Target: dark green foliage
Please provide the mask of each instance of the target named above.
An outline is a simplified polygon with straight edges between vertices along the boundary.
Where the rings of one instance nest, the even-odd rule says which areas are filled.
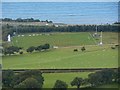
[[[47,20],[43,21],[38,20],[40,19],[29,18],[25,19],[19,18],[15,19],[7,18],[3,18],[2,21],[11,22],[9,21],[16,22],[43,22],[52,23],[52,21]]]
[[[3,72],[2,79],[3,87],[8,88],[23,88],[21,89],[25,88],[25,90],[27,89],[28,90],[30,88],[35,88],[35,90],[38,88],[40,88],[37,90],[41,90],[39,89],[42,88],[44,80],[44,77],[43,79],[42,74],[40,70],[27,70],[27,71],[16,74],[11,70],[6,70],[4,71]]]
[[[19,51],[19,54],[23,54],[22,50],[20,53]]]
[[[34,49],[37,51],[41,51],[42,49],[42,45],[39,46]]]
[[[92,87],[94,87],[105,84],[109,84],[113,82],[113,79],[115,79],[114,75],[115,71],[111,69],[106,69],[101,71],[100,71],[93,73],[92,73],[88,75],[89,83],[90,83]]]
[[[60,80],[56,80],[55,84],[53,88],[53,90],[67,90],[68,86],[66,83],[66,82]]]
[[[30,53],[31,53],[36,49],[34,48],[36,47],[33,46],[29,47],[26,51]]]
[[[81,84],[82,86],[83,80],[83,79],[79,77],[75,77],[71,83],[71,86],[77,86],[77,88],[80,88]]]
[[[116,47],[111,47],[111,49],[116,49]]]
[[[44,44],[42,47],[42,49],[46,49],[45,50],[50,48],[50,45],[48,44]]]
[[[22,73],[20,73],[14,76],[16,77],[13,78],[12,85],[15,87],[21,87],[22,89],[21,85],[22,86],[26,88],[32,88],[30,87],[37,88],[42,88],[44,79],[42,76],[42,74],[40,70],[30,70],[26,71]]]
[[[32,52],[35,50],[35,51],[39,51],[46,50],[50,48],[50,45],[49,44],[45,44],[43,45],[42,45],[35,47],[32,46],[27,49],[26,51],[31,53]]]
[[[6,55],[8,54],[9,55],[14,54],[19,52],[21,48],[19,47],[13,46],[9,46],[11,47],[4,48],[3,52],[5,56]]]
[[[86,50],[85,47],[82,47],[81,50],[84,51]]]
[[[115,47],[119,47],[118,43],[117,45],[116,43]]]
[[[32,89],[33,88],[41,90],[38,88],[42,88],[41,87],[38,81],[35,79],[31,77],[26,79],[25,80],[18,84],[19,85],[14,86],[14,88],[27,88]]]
[[[79,49],[74,49],[74,52],[77,52],[78,50]]]
[[[96,29],[96,25],[81,25],[67,26],[63,26],[55,27],[55,25],[51,26],[43,26],[27,25],[18,25],[17,28],[11,25],[8,24],[2,25],[2,36],[4,41],[8,40],[7,39],[7,35],[10,34],[12,37],[13,35],[13,33],[16,32],[17,29],[17,34],[26,33],[32,33],[39,32],[37,33],[44,32],[86,32],[95,31]],[[118,32],[118,30],[119,26],[115,25],[111,25],[107,24],[108,25],[98,25],[98,32],[102,31],[101,30],[105,32]],[[32,18],[30,19],[26,19],[22,22],[28,22],[26,21],[32,22],[33,19]],[[52,21],[51,21],[45,20],[47,21],[40,21],[43,22],[52,23]],[[22,19],[18,18],[20,19],[16,19],[19,21],[24,20]]]
[[[12,87],[12,81],[15,75],[13,71],[11,70],[4,70],[6,71],[2,71],[2,79],[3,87]]]
[[[114,72],[113,78],[114,77],[116,83],[120,84],[120,66],[117,71],[116,69]]]

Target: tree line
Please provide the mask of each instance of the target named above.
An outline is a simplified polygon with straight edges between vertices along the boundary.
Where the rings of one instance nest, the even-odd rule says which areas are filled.
[[[9,18],[4,18],[0,20],[8,22],[12,21],[15,22],[41,22],[54,23],[52,21],[46,20],[45,21],[37,19],[31,18],[24,19],[20,18],[15,19]]]
[[[38,52],[43,51],[49,49],[50,49],[50,45],[48,44],[43,44],[45,45],[36,46],[38,47],[33,46],[29,47],[26,51],[30,53],[32,53],[34,51],[40,51]]]
[[[17,35],[18,34],[33,33],[39,33],[54,32],[95,32],[96,30],[96,25],[75,25],[71,26],[73,25],[65,26],[60,26],[56,27],[55,25],[49,26],[42,26],[26,25],[18,25],[17,27],[7,24],[3,25],[2,26],[2,38],[5,42],[7,40],[7,36],[9,33],[12,37],[13,36],[15,31]],[[109,25],[97,25],[98,32],[102,31],[105,32],[118,32],[119,25],[113,25],[107,24]]]
[[[38,88],[35,90],[40,90],[40,88],[43,88],[44,82],[44,76],[43,78],[42,74],[40,70],[28,70],[24,72],[19,73],[17,74],[15,73],[11,70],[6,70],[4,71],[3,72],[3,76],[2,80],[3,86],[4,87],[3,90],[5,90],[5,88]],[[120,68],[116,69],[118,70],[110,69],[106,69],[99,71],[97,71],[93,73],[88,74],[88,78],[76,77],[72,79],[74,80],[71,80],[70,85],[72,86],[76,86],[77,89],[81,88],[81,86],[86,86],[83,88],[93,88],[98,87],[102,85],[111,84],[113,83],[120,84]],[[53,87],[50,87],[54,89],[52,90],[57,90],[61,88],[65,90],[68,88],[68,84],[64,81],[60,80],[56,80],[56,81]]]
[[[13,55],[19,53],[19,54],[23,54],[22,48],[23,49],[22,47],[12,46],[8,46],[10,47],[4,47],[2,50],[3,54],[6,55]],[[27,49],[26,48],[26,52],[31,53],[34,51],[39,51],[39,52],[41,51],[45,51],[49,49],[50,49],[50,45],[46,43],[47,44],[36,46],[37,47],[33,46],[32,46]]]

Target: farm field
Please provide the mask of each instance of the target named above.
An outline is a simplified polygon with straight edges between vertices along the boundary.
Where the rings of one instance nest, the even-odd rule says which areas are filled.
[[[3,65],[3,69],[51,69],[58,68],[62,69],[69,68],[113,68],[118,67],[118,50],[116,49],[112,50],[110,45],[96,46],[91,46],[87,45],[89,46],[84,46],[86,47],[86,51],[84,52],[83,53],[80,49],[80,47],[66,47],[62,48],[54,49],[47,51],[43,52],[25,53],[23,55],[19,55],[7,56],[3,57],[3,62],[2,60]],[[76,48],[80,50],[77,52],[73,52],[74,48]]]

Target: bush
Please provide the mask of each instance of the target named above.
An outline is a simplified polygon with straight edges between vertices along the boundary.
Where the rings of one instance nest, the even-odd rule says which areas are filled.
[[[68,86],[66,83],[66,82],[60,80],[56,80],[55,84],[53,88],[53,90],[63,90],[67,90]],[[62,89],[60,89],[60,88],[61,88]]]
[[[84,51],[86,50],[85,47],[82,47],[81,50]]]
[[[119,47],[118,43],[116,46],[115,44],[115,47]]]
[[[115,47],[111,47],[111,49],[115,49]]]
[[[74,52],[78,51],[78,49],[74,49]]]
[[[19,54],[23,54],[22,50],[20,53],[19,51]]]

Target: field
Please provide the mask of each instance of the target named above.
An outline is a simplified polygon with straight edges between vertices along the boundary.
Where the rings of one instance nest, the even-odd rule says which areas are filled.
[[[53,73],[45,74],[47,73],[43,74],[43,76],[45,81],[44,82],[44,86],[42,87],[46,88],[50,88],[54,86],[56,80],[61,80],[67,83],[69,88],[75,88],[77,87],[72,87],[70,84],[71,81],[76,77],[78,77],[87,78],[89,73],[91,72],[83,72],[81,73]]]
[[[93,38],[91,33],[87,32],[79,32],[81,33],[77,32],[79,33],[51,33],[41,34],[41,33],[37,35],[38,34],[26,34],[23,36],[13,37],[12,40],[12,44],[15,46],[19,46],[25,48],[25,49],[31,46],[35,46],[43,44],[48,43],[52,46],[57,46],[61,47],[68,46],[75,46],[90,45],[95,45],[99,43],[100,41],[99,39],[97,40]],[[106,44],[111,44],[116,43],[114,44],[118,43],[118,34],[116,33],[107,32],[103,33],[103,43]]]
[[[89,76],[87,75],[93,72],[82,72],[80,73],[55,73],[43,74],[44,80],[45,80],[44,83],[43,88],[52,88],[54,85],[56,80],[61,80],[67,83],[69,88],[77,88],[74,86],[72,87],[70,84],[70,83],[75,77],[79,77],[86,78]],[[105,85],[97,87],[98,88],[118,88],[118,85],[116,84],[107,84],[109,85]],[[83,85],[82,87],[84,87]]]
[[[21,35],[13,37],[12,40],[11,45],[22,47],[23,47],[23,52],[25,52],[21,55],[18,54],[9,56],[3,56],[2,61],[3,69],[63,69],[84,68],[117,68],[118,66],[118,49],[111,49],[111,47],[118,43],[118,34],[116,33],[108,32],[104,32],[103,35],[103,45],[98,45],[98,44],[100,41],[100,39],[96,39],[92,37],[92,33],[86,32],[82,32],[80,33],[41,33],[35,34],[37,33],[27,34]],[[43,87],[46,88],[51,88],[53,87],[56,80],[60,80],[65,81],[68,85],[69,88],[77,88],[75,87],[71,87],[70,82],[76,77],[78,77],[87,78],[88,74],[92,72],[84,72],[74,73],[70,72],[72,73],[43,73],[44,81],[45,79]],[[25,50],[29,47],[32,46],[36,46],[41,45],[46,43],[49,43],[51,46],[51,49],[46,51],[40,52],[27,53]],[[111,87],[109,88],[115,87],[116,89],[117,85],[111,84],[113,85],[100,86],[100,87],[104,88]],[[86,50],[83,52],[81,51],[81,47],[84,46],[85,46]],[[73,50],[78,48],[78,52],[74,52]],[[57,49],[53,48],[52,47],[53,46],[58,46],[58,48]]]
[[[34,36],[32,35],[34,34],[26,34],[25,36],[15,37],[13,38],[13,42],[12,44],[16,46],[22,46],[20,47],[28,48],[31,44],[31,46],[35,46],[43,44],[48,43],[52,46],[59,46],[59,47],[63,46],[61,47],[66,46],[77,46],[86,45],[84,44],[90,45],[90,44],[92,45],[96,43],[93,41],[93,39],[89,33],[85,33],[83,32],[81,33],[54,33],[48,34],[50,33],[46,34],[40,34],[37,36],[38,35]],[[28,36],[31,35],[33,36]]]
[[[111,42],[107,44],[103,44],[102,46],[97,45],[95,42],[100,42],[89,35],[91,34],[82,32],[83,33],[53,33],[52,35],[48,35],[30,36],[32,37],[28,36],[30,34],[24,35],[26,36],[14,37],[13,39],[13,43],[14,45],[24,47],[24,49],[25,49],[31,46],[35,46],[40,45],[46,43],[50,43],[50,45],[60,47],[57,49],[51,49],[47,51],[43,52],[26,53],[25,50],[23,55],[19,55],[5,56],[3,58],[3,68],[6,69],[40,69],[44,68],[44,69],[48,68],[50,69],[59,68],[63,69],[68,68],[111,68],[118,67],[118,51],[117,49],[113,50],[111,48],[111,44],[114,40],[114,43],[117,43],[117,33],[103,33],[105,39],[104,40],[108,42],[108,41]],[[86,50],[87,51],[83,52],[80,50],[81,46],[85,46]],[[76,52],[72,51],[76,48],[80,51]],[[109,35],[110,34],[110,36],[105,36],[108,35]],[[112,35],[112,39],[111,37]],[[17,39],[17,43],[16,41]]]

